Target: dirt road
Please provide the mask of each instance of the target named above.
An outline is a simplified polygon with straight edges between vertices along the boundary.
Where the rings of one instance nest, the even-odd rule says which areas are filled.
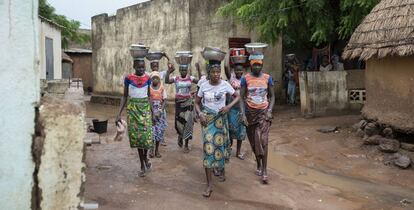
[[[357,115],[309,119],[301,118],[296,108],[278,107],[270,136],[270,185],[262,185],[254,174],[255,165],[248,141],[244,142],[242,150],[246,152],[248,157],[245,161],[233,157],[226,167],[227,180],[223,184],[214,179],[214,191],[211,197],[207,199],[201,196],[205,186],[205,178],[202,163],[202,153],[199,124],[195,126],[194,139],[191,143],[191,152],[185,155],[176,145],[176,136],[173,124],[173,113],[169,113],[169,126],[166,133],[168,146],[161,148],[162,159],[152,159],[154,169],[146,178],[140,178],[136,175],[139,169],[137,151],[129,148],[127,139],[121,142],[112,142],[115,131],[114,123],[117,107],[87,104],[87,116],[89,120],[93,118],[110,118],[108,133],[100,136],[101,144],[94,144],[87,148],[86,161],[87,165],[85,190],[86,202],[97,202],[100,209],[108,210],[123,209],[268,209],[414,209],[414,204],[401,205],[400,201],[404,199],[414,201],[414,169],[402,170],[382,164],[380,159],[381,155],[372,148],[361,147],[361,140],[353,135],[350,126],[359,120]],[[315,130],[326,125],[340,126],[339,133],[322,134]]]

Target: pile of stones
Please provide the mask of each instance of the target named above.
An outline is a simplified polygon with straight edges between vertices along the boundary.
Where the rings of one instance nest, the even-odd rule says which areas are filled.
[[[401,142],[395,138],[395,135],[393,129],[380,124],[374,121],[362,120],[356,124],[352,127],[356,130],[356,136],[363,138],[363,144],[368,145],[377,146],[378,150],[384,153],[392,154],[387,162],[392,163],[400,168],[405,169],[409,168],[412,162],[411,158],[408,154],[414,152],[414,144],[407,143]]]

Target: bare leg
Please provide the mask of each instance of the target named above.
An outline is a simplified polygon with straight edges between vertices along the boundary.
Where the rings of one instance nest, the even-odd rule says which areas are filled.
[[[242,160],[244,160],[244,155],[242,154],[241,153],[242,140],[237,140],[237,144],[236,157],[237,157]]]
[[[139,172],[139,176],[143,177],[144,175],[145,177],[145,170],[144,155],[144,150],[142,149],[138,149],[138,153],[141,167],[141,171]]]
[[[182,137],[180,134],[178,137],[177,143],[179,147],[182,147],[183,146],[183,142]]]
[[[207,183],[207,187],[204,193],[203,194],[204,197],[210,197],[212,190],[212,169],[209,168],[205,168],[206,177]]]
[[[268,150],[268,146],[266,145],[264,149],[264,155],[262,159],[263,167],[263,171],[262,182],[263,184],[267,184],[268,182],[267,170],[267,166]]]
[[[144,149],[144,161],[146,169],[146,170],[150,171],[148,170],[151,170],[152,165],[148,158],[148,150],[146,149]]]
[[[189,150],[189,145],[188,147],[189,140],[187,139],[186,141],[185,139],[184,152],[187,153],[191,150]]]
[[[159,148],[160,142],[158,142],[160,141],[156,142],[155,149],[155,157],[160,158],[161,156],[159,152]]]

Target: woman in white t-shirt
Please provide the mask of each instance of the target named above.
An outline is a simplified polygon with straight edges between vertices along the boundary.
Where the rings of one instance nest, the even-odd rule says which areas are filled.
[[[209,75],[209,80],[201,85],[196,98],[195,108],[200,120],[202,127],[203,150],[204,156],[203,164],[205,169],[207,184],[207,188],[203,195],[208,198],[211,194],[212,190],[212,169],[217,168],[222,169],[224,176],[224,170],[226,151],[225,146],[229,141],[228,137],[227,114],[230,111],[231,107],[238,103],[240,96],[228,82],[220,79],[221,71],[220,64],[217,64],[210,66]],[[233,97],[233,101],[226,106],[226,97]]]

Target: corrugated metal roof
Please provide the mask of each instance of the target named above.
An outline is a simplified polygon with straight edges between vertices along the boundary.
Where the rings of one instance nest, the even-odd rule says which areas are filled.
[[[65,49],[64,52],[67,53],[92,53],[92,50],[88,49],[74,48],[68,48],[70,49]]]

